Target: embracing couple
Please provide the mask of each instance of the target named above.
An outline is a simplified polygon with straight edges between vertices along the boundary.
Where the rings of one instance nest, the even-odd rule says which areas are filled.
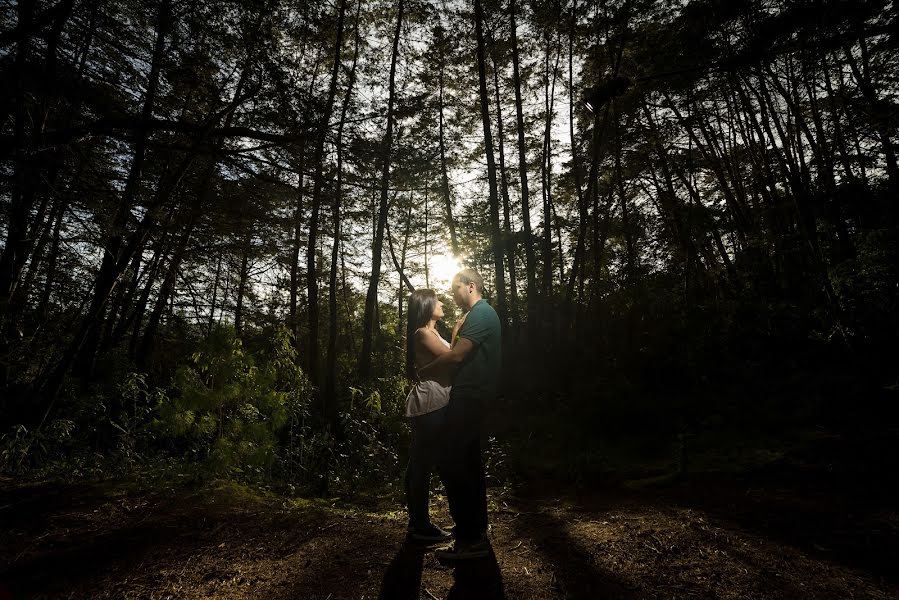
[[[466,313],[454,326],[451,343],[446,342],[435,329],[436,322],[444,316],[443,306],[432,289],[415,290],[411,295],[408,308],[407,373],[415,385],[407,397],[406,416],[411,419],[412,439],[405,483],[409,520],[408,536],[411,540],[427,543],[443,542],[454,538],[454,543],[435,552],[436,558],[447,561],[480,558],[489,555],[487,506],[485,474],[481,456],[480,437],[482,405],[496,397],[501,359],[501,324],[495,311],[483,298],[484,280],[472,269],[463,269],[452,280],[452,299]],[[428,510],[430,477],[434,467],[442,480],[455,526],[452,534],[431,523]]]

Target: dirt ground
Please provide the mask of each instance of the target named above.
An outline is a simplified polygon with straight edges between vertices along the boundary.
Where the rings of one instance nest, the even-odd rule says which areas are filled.
[[[756,478],[692,477],[688,483],[662,488],[628,489],[620,486],[560,487],[541,482],[510,489],[491,488],[492,556],[453,568],[438,564],[428,548],[404,542],[403,510],[374,510],[256,496],[239,487],[225,484],[146,491],[126,481],[70,485],[0,481],[0,598],[237,598],[308,599],[504,598],[515,599],[572,598],[899,598],[899,514],[892,489],[873,482],[866,490],[843,482],[804,481],[794,473],[770,472]],[[434,499],[434,521],[451,525],[443,497]]]

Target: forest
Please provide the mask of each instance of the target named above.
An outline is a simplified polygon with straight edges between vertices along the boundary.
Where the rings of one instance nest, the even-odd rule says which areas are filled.
[[[0,3],[0,278],[0,537],[0,597],[408,598],[889,597],[899,590],[899,517],[895,509],[899,402],[899,7],[894,1],[800,0],[250,0],[16,0]],[[502,326],[501,390],[485,409],[484,450],[493,545],[488,563],[448,572],[403,542],[403,474],[408,456],[406,349],[411,291],[434,288],[447,313],[436,327],[446,340],[462,313],[449,287],[462,267],[477,269]],[[446,520],[446,500],[435,477],[432,503]],[[196,538],[167,540],[176,528]]]

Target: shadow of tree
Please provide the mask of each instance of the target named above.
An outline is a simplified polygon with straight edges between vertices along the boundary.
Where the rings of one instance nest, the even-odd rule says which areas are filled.
[[[716,519],[737,524],[742,529],[782,542],[808,555],[839,563],[894,583],[899,580],[895,566],[899,560],[899,541],[888,518],[899,489],[895,477],[878,474],[850,472],[842,473],[809,472],[810,469],[786,468],[781,473],[767,472],[732,479],[710,476],[693,478],[682,486],[661,492],[655,503],[701,510]]]
[[[634,586],[617,574],[598,565],[591,553],[584,545],[582,541],[571,536],[568,532],[564,521],[548,512],[533,512],[519,517],[515,522],[515,529],[518,537],[531,539],[538,550],[543,556],[547,564],[552,565],[555,577],[555,590],[560,596],[570,600],[614,600],[644,597],[634,591]]]
[[[424,554],[429,550],[426,546],[414,542],[406,538],[399,550],[387,568],[383,578],[379,595],[380,600],[397,600],[418,599],[420,594]]]
[[[502,576],[492,546],[487,557],[460,562],[454,569],[453,573],[454,583],[450,590],[447,600],[505,600],[505,594]]]
[[[182,523],[175,521],[150,519],[142,523],[121,527],[111,531],[69,542],[58,548],[43,552],[31,558],[9,564],[0,574],[0,578],[16,597],[42,593],[55,593],[70,589],[108,569],[136,563],[149,552],[172,543],[173,534]]]
[[[113,510],[114,502],[98,489],[69,488],[71,498],[52,491],[44,496],[36,495],[47,490],[41,486],[16,495],[2,493],[16,529],[4,530],[0,524],[0,540],[7,533],[17,533],[17,547],[6,548],[0,543],[0,598],[49,597],[116,597],[111,589],[122,592],[117,586],[156,590],[177,583],[205,590],[237,585],[258,586],[265,598],[309,598],[322,591],[322,599],[333,590],[348,598],[358,598],[363,585],[377,585],[364,576],[336,577],[348,564],[371,566],[369,552],[358,544],[358,538],[376,540],[385,533],[376,524],[338,521],[314,510],[286,513],[264,504],[248,504],[215,494],[180,495],[169,498],[154,496],[151,502],[130,511]],[[109,521],[97,515],[109,515]]]

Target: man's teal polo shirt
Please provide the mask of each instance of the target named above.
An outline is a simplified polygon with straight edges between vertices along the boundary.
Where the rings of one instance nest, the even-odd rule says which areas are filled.
[[[451,396],[461,398],[476,398],[487,400],[495,398],[498,391],[501,361],[501,324],[496,312],[484,299],[480,299],[470,310],[458,335],[471,341],[475,347],[466,357],[453,380]]]

